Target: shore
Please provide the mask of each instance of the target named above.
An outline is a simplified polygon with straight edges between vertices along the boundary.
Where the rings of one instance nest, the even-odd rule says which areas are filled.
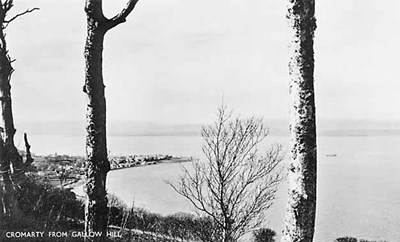
[[[147,166],[152,165],[173,163],[177,163],[190,162],[196,160],[192,157],[174,157],[170,156],[172,157],[168,157],[168,159],[160,159],[156,160],[140,161],[126,162],[121,165],[117,166],[115,165],[111,165],[111,171],[116,170],[128,168],[137,167]]]
[[[131,168],[140,167],[144,167],[155,166],[159,164],[177,164],[182,163],[191,162],[195,160],[195,158],[191,157],[173,157],[173,158],[166,160],[162,160],[158,161],[155,163],[149,163],[125,167],[114,168],[110,170],[110,172]],[[83,187],[85,183],[84,176],[81,177],[83,178],[64,186],[64,188],[70,189],[79,197],[83,198],[84,194]]]
[[[35,171],[38,175],[46,177],[54,186],[69,189],[73,189],[84,184],[85,176],[85,157],[81,156],[58,155],[54,154],[55,155],[41,156],[35,156],[33,165]],[[111,171],[119,170],[129,168],[151,166],[159,164],[167,164],[189,162],[196,159],[192,157],[188,157],[164,155],[135,155],[131,156],[110,156],[110,165]]]

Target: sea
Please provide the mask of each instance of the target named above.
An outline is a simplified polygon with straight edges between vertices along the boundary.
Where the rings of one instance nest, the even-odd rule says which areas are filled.
[[[377,240],[384,240],[394,242],[400,241],[400,136],[392,135],[380,135],[348,136],[318,136],[318,192],[315,242],[333,241],[337,237],[352,236],[362,239]],[[114,194],[128,205],[132,205],[165,215],[183,212],[191,212],[195,211],[188,201],[181,197],[168,185],[167,181],[175,181],[182,173],[182,164],[189,167],[190,163],[179,164],[175,163],[130,168],[112,171],[108,175],[107,186],[108,192]],[[202,139],[198,136],[110,136],[108,139],[109,155],[160,154],[166,154],[204,159],[201,151]],[[32,151],[38,154],[84,154],[84,137],[79,136],[45,135],[34,135],[29,138],[32,145]],[[267,213],[267,220],[264,225],[278,232],[278,238],[283,230],[285,211],[287,200],[287,184],[284,180],[279,188],[274,204]],[[282,162],[287,165],[289,154],[289,138],[285,136],[268,136],[265,148],[274,143],[282,144],[286,153],[286,159]],[[78,194],[82,194],[82,186],[75,189]]]

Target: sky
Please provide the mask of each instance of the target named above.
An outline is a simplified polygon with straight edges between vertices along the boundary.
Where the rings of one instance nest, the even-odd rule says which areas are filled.
[[[109,122],[124,121],[144,121],[183,124],[209,123],[215,119],[216,111],[222,100],[240,116],[254,115],[261,116],[266,119],[281,120],[287,118],[289,101],[288,90],[286,1],[266,0],[140,0],[126,22],[109,31],[106,36],[104,51],[104,74]],[[324,0],[316,2],[317,29],[315,39],[315,84],[317,115],[318,119],[335,120],[374,120],[395,121],[400,120],[400,113],[396,107],[400,106],[400,86],[398,57],[400,53],[400,16],[397,12],[400,7],[400,2],[396,0]],[[17,0],[15,4],[14,13],[33,7],[41,9],[16,20],[7,27],[7,38],[10,56],[16,60],[13,64],[15,71],[12,77],[12,92],[15,123],[72,120],[84,120],[86,99],[82,89],[84,78],[83,50],[86,34],[86,21],[83,0]],[[107,17],[112,17],[122,9],[127,0],[104,0],[104,10]]]

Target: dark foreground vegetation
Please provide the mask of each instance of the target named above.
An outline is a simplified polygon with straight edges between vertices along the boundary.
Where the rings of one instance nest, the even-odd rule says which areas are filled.
[[[83,221],[84,207],[82,201],[78,200],[72,191],[59,188],[52,185],[47,177],[39,176],[34,173],[27,173],[17,188],[17,198],[23,215],[16,220],[11,224],[2,224],[1,228],[0,241],[10,240],[10,238],[6,238],[6,232],[15,231],[23,232],[34,231],[44,231],[46,235],[50,231],[64,231],[83,230]],[[36,240],[33,238],[29,238],[29,241],[44,241],[42,240]],[[26,241],[27,239],[20,238],[19,241]]]
[[[20,207],[24,214],[19,220],[12,224],[2,225],[0,232],[0,241],[83,241],[83,237],[71,237],[72,232],[82,232],[84,229],[84,202],[80,199],[69,189],[64,189],[55,186],[49,181],[48,177],[40,176],[35,173],[28,173],[18,189],[18,199]],[[116,236],[107,237],[107,241],[169,242],[186,241],[216,242],[221,240],[221,233],[214,224],[213,220],[208,217],[202,217],[191,214],[181,213],[165,216],[150,212],[144,209],[127,206],[115,196],[109,194],[109,231],[113,231]],[[257,242],[275,242],[276,232],[267,228],[261,228],[253,232],[252,241]],[[6,233],[11,231],[29,232],[36,231],[44,231],[44,238],[6,238]],[[333,242],[388,242],[386,241],[375,241],[362,239],[358,239],[353,237],[342,237],[337,239]],[[48,232],[59,231],[66,232],[69,236],[58,238],[52,238],[48,236]]]
[[[36,173],[28,173],[17,192],[20,208],[24,215],[12,224],[2,225],[0,233],[0,241],[83,241],[83,237],[71,237],[72,233],[84,232],[84,202],[80,199],[69,189],[64,189],[52,185],[47,177],[37,175]],[[116,197],[109,194],[109,214],[108,219],[109,231],[113,231],[115,236],[108,236],[107,241],[192,241],[213,242],[220,241],[221,233],[214,224],[212,219],[191,214],[181,213],[165,216],[150,212],[144,209],[127,206]],[[274,241],[275,232],[268,229],[262,229],[255,232],[253,240],[257,242]],[[6,232],[17,232],[29,232],[40,231],[44,232],[44,236],[40,238],[6,238]],[[48,236],[53,231],[63,232],[69,236],[61,236],[57,238]]]

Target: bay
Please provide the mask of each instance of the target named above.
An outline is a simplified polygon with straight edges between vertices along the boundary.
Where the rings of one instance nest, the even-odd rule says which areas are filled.
[[[400,181],[398,174],[400,170],[399,136],[376,136],[343,136],[333,137],[323,136],[318,138],[318,194],[316,228],[315,241],[319,242],[332,241],[336,238],[343,236],[351,236],[373,240],[400,241],[400,226],[400,195],[398,188]],[[169,214],[179,212],[193,212],[191,205],[174,191],[165,181],[176,179],[180,174],[180,164],[161,164],[152,166],[130,168],[110,172],[107,183],[108,191],[121,198],[124,202],[163,214]],[[108,138],[109,147],[111,154],[169,154],[174,155],[202,157],[201,152],[202,141],[200,137],[190,136],[117,136]],[[53,153],[84,154],[84,138],[73,136],[69,137],[47,136],[32,136],[31,139],[38,153]],[[286,185],[284,181],[279,190],[275,204],[268,213],[267,226],[280,233],[283,228],[286,200]],[[287,151],[288,138],[280,136],[271,137],[268,143],[281,142]]]

